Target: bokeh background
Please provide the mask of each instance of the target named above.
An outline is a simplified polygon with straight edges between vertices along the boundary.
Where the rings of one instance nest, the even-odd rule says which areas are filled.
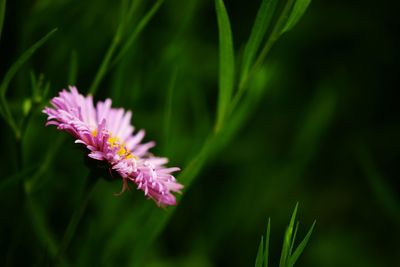
[[[297,266],[400,266],[400,206],[398,181],[400,148],[399,100],[398,93],[400,52],[398,4],[394,1],[334,1],[314,0],[297,26],[277,42],[266,59],[265,76],[272,76],[265,91],[242,126],[223,149],[209,158],[191,186],[184,190],[184,195],[166,226],[147,252],[143,266],[253,266],[260,238],[265,232],[267,217],[271,218],[271,266],[277,266],[284,232],[295,204],[299,202],[299,236],[303,237],[315,219],[317,226]],[[95,98],[112,97],[114,105],[133,110],[133,125],[146,129],[146,140],[156,140],[158,145],[153,152],[170,158],[170,165],[185,167],[201,147],[215,117],[218,85],[218,31],[213,1],[191,0],[166,0],[120,62],[106,75]],[[62,0],[8,1],[2,37],[0,41],[0,72],[2,77],[19,55],[53,28],[59,29],[49,40],[23,67],[12,81],[7,96],[14,115],[18,120],[22,115],[22,105],[31,94],[30,73],[41,74],[50,85],[47,101],[73,80],[82,93],[86,93],[116,31],[121,7],[118,1],[90,0],[84,1]],[[0,266],[45,266],[51,264],[49,253],[50,247],[38,225],[44,225],[54,240],[61,240],[66,225],[79,200],[87,170],[80,147],[70,138],[50,127],[44,128],[45,118],[38,108],[29,123],[23,145],[24,179],[29,179],[37,173],[28,169],[45,166],[39,178],[40,186],[31,195],[31,210],[21,203],[20,189],[17,183],[2,183],[0,198],[1,217]],[[119,197],[112,195],[120,190],[122,183],[102,180],[97,186],[67,255],[71,266],[129,266],[135,251],[140,246],[134,239],[149,222],[142,210],[158,208],[150,201],[144,199],[142,192],[133,190]],[[240,57],[249,34],[260,1],[225,0],[231,21],[236,54]],[[17,173],[15,139],[5,122],[1,119],[1,180],[5,181]],[[155,1],[141,1],[136,15],[139,20]],[[169,98],[172,102],[170,119],[165,121]],[[77,66],[76,76],[71,71],[71,64]]]

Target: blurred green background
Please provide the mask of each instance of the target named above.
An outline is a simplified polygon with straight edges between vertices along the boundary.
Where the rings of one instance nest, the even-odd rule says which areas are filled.
[[[226,146],[209,158],[190,188],[184,189],[184,196],[162,233],[147,251],[144,266],[253,266],[261,234],[265,232],[267,218],[272,217],[271,266],[277,266],[285,228],[295,203],[299,202],[300,237],[304,235],[315,218],[317,225],[298,266],[400,266],[400,206],[398,180],[400,149],[399,99],[397,91],[399,84],[399,4],[394,1],[332,1],[314,0],[297,26],[278,41],[267,57],[263,75],[270,77],[265,90],[246,121]],[[126,54],[104,78],[95,99],[112,97],[114,105],[133,110],[133,123],[137,129],[146,129],[146,140],[157,140],[157,145],[152,152],[170,158],[170,165],[184,168],[202,146],[214,120],[218,91],[218,31],[213,1],[191,0],[166,0]],[[50,82],[49,99],[73,80],[82,93],[87,92],[117,29],[121,8],[119,1],[89,0],[8,1],[0,47],[0,73],[2,77],[19,55],[53,28],[59,29],[23,67],[12,81],[7,95],[13,114],[18,120],[22,115],[22,105],[31,94],[30,73],[43,74],[44,80]],[[38,111],[34,113],[23,141],[23,159],[27,180],[43,166],[38,188],[31,195],[27,210],[22,203],[20,189],[16,183],[1,184],[0,266],[50,266],[51,245],[43,237],[49,232],[52,239],[58,242],[78,201],[87,172],[81,147],[52,127],[44,128],[45,116]],[[146,212],[157,207],[136,189],[117,197],[112,194],[119,191],[122,183],[103,181],[98,184],[67,255],[71,266],[129,266],[138,244],[137,237],[150,222]],[[231,21],[236,54],[240,58],[260,1],[229,0],[225,3]],[[17,172],[15,141],[11,131],[1,119],[1,178],[3,182]],[[151,8],[155,1],[139,1],[132,26]],[[77,66],[76,79],[70,64]]]

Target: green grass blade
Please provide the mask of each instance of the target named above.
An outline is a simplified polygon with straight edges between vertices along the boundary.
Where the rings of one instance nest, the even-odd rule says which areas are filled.
[[[311,2],[311,0],[297,0],[294,5],[287,22],[281,33],[283,33],[290,30],[291,29],[296,25],[307,9],[309,5]]]
[[[338,98],[337,91],[325,82],[319,86],[319,87],[313,98],[311,99],[304,117],[303,121],[301,121],[299,129],[296,131],[296,135],[292,147],[292,157],[297,159],[301,158],[301,161],[306,160],[310,157],[304,155],[311,155],[315,149],[317,149],[321,139],[329,127],[335,114]]]
[[[71,85],[75,85],[77,80],[78,66],[78,62],[77,53],[74,49],[71,53],[70,64],[68,76],[68,84]]]
[[[222,0],[215,0],[219,34],[219,95],[217,113],[217,120],[215,129],[217,133],[221,128],[224,121],[232,97],[234,82],[234,54],[232,36],[230,23],[228,15],[226,9]]]
[[[297,202],[294,210],[289,224],[287,228],[285,233],[284,238],[281,255],[279,267],[286,267],[287,265],[287,263],[290,258],[289,252],[290,250],[290,246],[292,241],[293,229],[297,212],[298,207],[298,203]]]
[[[6,6],[6,0],[0,0],[0,41],[1,39],[3,26],[5,14]]]
[[[268,218],[267,230],[266,235],[265,243],[264,256],[264,267],[268,267],[269,257],[269,250],[270,234],[270,218]]]
[[[296,237],[299,225],[299,222],[297,222],[296,225],[294,232],[293,237],[291,241],[291,243],[288,255],[291,255],[293,250]]]
[[[293,254],[293,255],[290,256],[289,263],[289,267],[294,266],[294,265],[303,251],[308,242],[309,239],[312,233],[316,223],[316,221],[315,220],[310,229],[305,237],[296,249]]]
[[[93,95],[95,94],[101,82],[104,78],[108,71],[122,58],[145,27],[164,1],[165,0],[158,0],[150,10],[141,20],[138,25],[115,57],[113,60],[113,58],[116,51],[123,37],[123,34],[127,18],[124,17],[125,12],[123,12],[122,16],[115,35],[111,44],[103,60],[89,89],[89,93]],[[128,15],[132,13],[129,11]]]
[[[122,21],[121,24],[119,24],[118,28],[108,49],[101,64],[91,85],[89,89],[89,94],[95,95],[94,94],[96,93],[101,82],[109,70],[110,63],[115,52],[121,40],[122,36],[121,37],[122,31]]]
[[[148,24],[149,22],[160,8],[164,2],[164,0],[157,0],[157,1],[152,7],[144,16],[139,22],[137,26],[134,30],[130,35],[130,36],[118,53],[112,63],[112,65],[116,64],[117,62],[121,60],[131,47],[134,42],[136,39]],[[130,12],[128,13],[134,13],[132,12],[134,11]]]
[[[253,67],[253,69],[259,67],[262,63],[272,47],[275,42],[276,41],[277,41],[280,36],[282,32],[282,30],[286,24],[288,19],[295,0],[287,0],[285,4],[278,15],[270,34],[267,39],[267,40],[264,45],[262,50],[258,56]]]
[[[245,79],[247,81],[247,76],[250,68],[259,49],[262,41],[270,24],[278,1],[276,0],[262,0],[262,2],[259,9],[253,26],[251,32],[249,39],[245,47],[243,58],[243,62],[240,80],[239,88],[243,88]]]
[[[22,66],[35,52],[39,48],[58,30],[54,29],[51,31],[25,51],[10,68],[5,75],[0,85],[0,102],[3,115],[7,122],[17,135],[19,135],[19,131],[10,111],[6,99],[6,93],[10,82],[17,72]]]
[[[371,153],[364,144],[361,143],[357,149],[356,154],[357,159],[359,164],[376,199],[381,206],[383,211],[395,222],[399,224],[400,222],[400,199],[396,192],[378,169],[376,164],[373,159]]]
[[[166,155],[168,155],[169,149],[168,150],[170,141],[169,143],[171,133],[172,113],[173,101],[175,85],[176,85],[177,73],[177,69],[175,69],[172,74],[167,93],[164,116],[164,151]]]
[[[261,239],[258,250],[255,263],[255,267],[263,267],[263,237],[261,237]]]
[[[49,148],[47,151],[45,156],[41,163],[40,167],[39,167],[29,180],[25,181],[25,188],[28,193],[32,193],[36,191],[45,181],[43,181],[42,177],[45,173],[51,166],[55,157],[56,157],[56,154],[66,138],[66,136],[65,135],[61,135],[57,137],[57,138]],[[45,179],[47,179],[51,178],[50,176],[46,176]]]

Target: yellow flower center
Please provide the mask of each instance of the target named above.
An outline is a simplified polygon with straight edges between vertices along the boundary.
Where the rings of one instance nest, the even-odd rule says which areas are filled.
[[[128,159],[132,158],[139,159],[129,151],[126,149],[126,145],[123,143],[121,143],[119,138],[117,137],[113,137],[111,134],[107,141],[110,146],[111,149],[118,148],[117,154],[122,157]],[[92,131],[92,134],[95,138],[97,135],[97,129],[96,129]]]

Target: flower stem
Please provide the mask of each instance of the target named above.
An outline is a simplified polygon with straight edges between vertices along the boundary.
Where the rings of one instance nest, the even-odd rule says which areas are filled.
[[[57,258],[57,262],[60,262],[67,250],[75,234],[80,221],[86,209],[87,205],[97,183],[98,179],[91,173],[89,173],[83,193],[81,200],[78,207],[77,207],[72,215],[65,232],[63,238],[59,251]]]

